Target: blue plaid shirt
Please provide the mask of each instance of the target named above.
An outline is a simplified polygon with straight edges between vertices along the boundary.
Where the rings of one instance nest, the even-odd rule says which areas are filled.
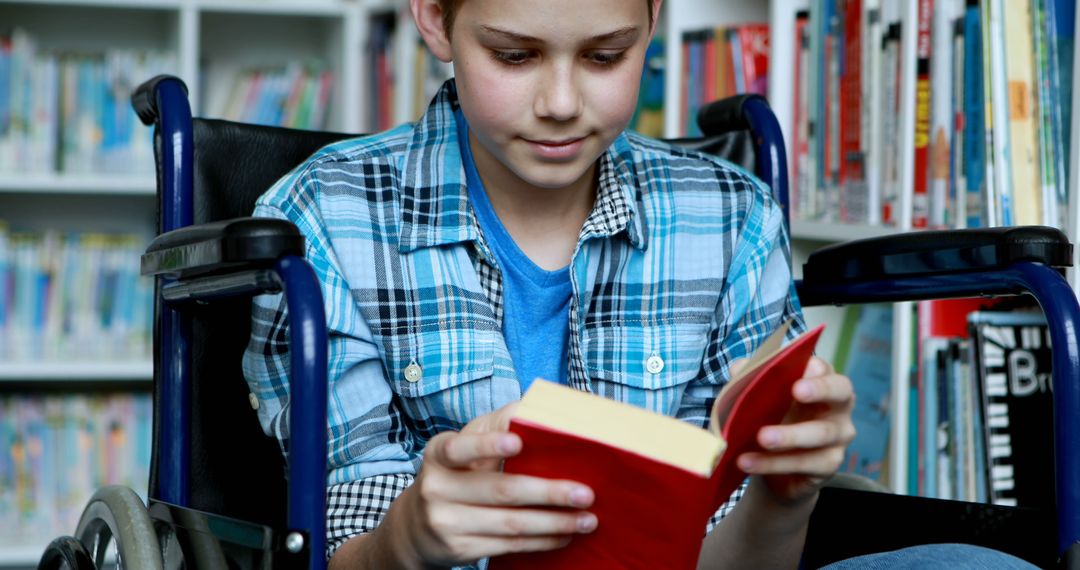
[[[418,470],[426,442],[442,431],[459,429],[470,420],[520,398],[520,386],[503,335],[500,273],[469,203],[454,116],[458,103],[453,79],[444,86],[420,121],[378,135],[336,143],[324,148],[273,186],[258,202],[254,215],[288,219],[307,237],[306,254],[322,283],[329,338],[329,400],[328,555],[350,537],[376,528],[394,498],[411,483]],[[572,286],[568,373],[569,385],[703,426],[732,360],[747,356],[781,321],[794,316],[802,323],[792,281],[782,213],[764,184],[728,162],[626,132],[599,158],[597,199],[581,231],[570,267]],[[282,295],[265,295],[253,302],[252,337],[244,358],[244,369],[264,430],[282,441],[289,439],[287,318]],[[720,511],[712,524],[733,507],[741,490]]]

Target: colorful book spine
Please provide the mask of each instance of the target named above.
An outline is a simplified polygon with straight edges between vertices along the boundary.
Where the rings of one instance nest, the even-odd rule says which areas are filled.
[[[934,5],[934,0],[919,0],[916,42],[917,46],[915,97],[915,133],[914,137],[915,153],[912,198],[912,228],[926,228],[929,224],[929,199],[930,151],[931,90],[932,24]]]

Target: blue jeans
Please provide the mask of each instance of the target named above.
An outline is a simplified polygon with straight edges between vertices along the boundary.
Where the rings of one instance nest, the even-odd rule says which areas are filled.
[[[1023,570],[1038,569],[1034,565],[1013,556],[987,548],[964,544],[926,544],[893,551],[860,556],[844,560],[826,566],[821,570],[854,570],[947,568],[951,570],[976,570],[980,569]]]

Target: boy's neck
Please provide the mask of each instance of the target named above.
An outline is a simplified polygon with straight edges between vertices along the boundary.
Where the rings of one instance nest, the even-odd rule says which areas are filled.
[[[481,156],[474,154],[477,169],[495,213],[516,244],[532,261],[545,270],[559,269],[568,265],[574,252],[581,229],[592,210],[597,192],[596,164],[571,185],[560,188],[541,188],[525,184],[506,169],[484,163],[489,156]],[[474,145],[480,144],[472,139]]]
[[[535,188],[518,188],[507,191],[498,185],[485,185],[492,206],[503,225],[519,247],[532,261],[545,270],[561,269],[569,264],[577,244],[581,229],[593,207],[596,193],[594,184],[585,185],[581,188],[539,189]]]

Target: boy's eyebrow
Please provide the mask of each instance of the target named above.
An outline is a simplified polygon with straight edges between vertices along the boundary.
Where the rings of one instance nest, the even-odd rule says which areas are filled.
[[[481,30],[489,34],[501,37],[503,39],[515,42],[528,43],[543,43],[543,41],[539,38],[502,29],[483,24],[479,26]],[[636,38],[641,30],[636,26],[626,26],[606,33],[591,37],[589,41],[598,42],[616,40],[626,38]]]

